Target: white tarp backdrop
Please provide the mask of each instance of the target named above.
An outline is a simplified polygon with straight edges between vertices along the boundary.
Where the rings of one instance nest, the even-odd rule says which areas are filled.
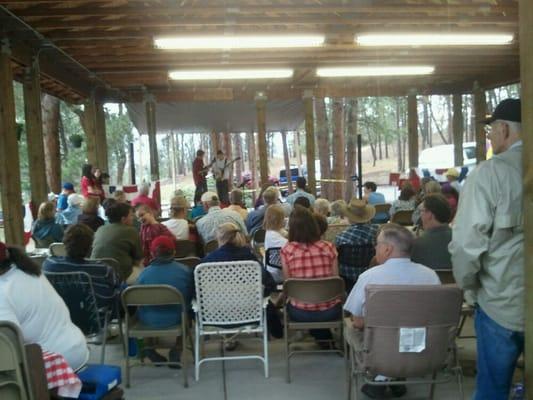
[[[235,101],[231,102],[192,102],[156,103],[156,125],[158,134],[164,134],[169,132],[194,133],[226,132],[235,133],[242,132],[257,131],[257,118],[255,102]],[[266,109],[266,132],[293,131],[299,129],[304,120],[303,100],[288,100],[286,101],[268,101]],[[146,108],[144,103],[127,103],[127,108],[132,122],[141,134],[147,134],[146,121]]]

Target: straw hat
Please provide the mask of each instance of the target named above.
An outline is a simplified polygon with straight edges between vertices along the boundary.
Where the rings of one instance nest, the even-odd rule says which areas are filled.
[[[450,168],[446,171],[445,176],[449,177],[447,176],[458,178],[459,176],[459,172],[454,168]]]
[[[370,221],[375,215],[376,211],[374,206],[367,204],[365,200],[360,200],[354,197],[350,202],[344,209],[344,215],[348,218],[350,222],[355,223],[364,223]]]

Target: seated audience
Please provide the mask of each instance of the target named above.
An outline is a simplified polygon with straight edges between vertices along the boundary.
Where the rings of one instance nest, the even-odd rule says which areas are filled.
[[[306,187],[307,182],[305,177],[301,176],[296,179],[296,188],[295,192],[286,197],[286,202],[292,206],[294,206],[295,201],[300,197],[306,197],[312,207],[313,204],[314,206],[315,198],[311,193],[307,192]]]
[[[442,188],[442,193],[448,202],[451,210],[451,215],[450,220],[451,222],[454,218],[457,210],[459,198],[459,192],[453,187],[447,184],[445,184]]]
[[[411,185],[406,185],[401,191],[398,199],[393,202],[389,211],[391,219],[396,212],[401,211],[413,211],[416,205],[415,200],[416,194]]]
[[[336,236],[335,243],[338,251],[342,251],[339,255],[339,270],[340,276],[344,279],[346,286],[346,290],[348,294],[362,272],[368,268],[370,261],[375,254],[374,247],[379,226],[370,222],[376,213],[374,206],[367,204],[364,200],[360,200],[354,197],[345,209],[344,214],[352,225]]]
[[[170,208],[170,218],[166,221],[161,223],[166,226],[171,233],[175,236],[176,240],[189,240],[189,224],[186,218],[189,206],[188,202],[184,196],[176,196],[172,198]]]
[[[345,333],[346,339],[352,348],[358,351],[362,350],[365,308],[365,287],[370,284],[393,285],[439,285],[440,281],[436,273],[432,270],[420,264],[415,263],[410,260],[414,237],[410,231],[399,225],[390,223],[381,226],[376,243],[376,257],[378,265],[362,273],[348,297],[344,306],[345,310],[351,314],[351,326],[346,327]],[[372,398],[384,398],[386,386],[379,386],[363,385],[362,390],[366,395]],[[403,396],[407,390],[404,385],[391,385],[390,389],[395,397]]]
[[[337,253],[334,245],[328,242],[320,240],[320,234],[318,225],[312,213],[303,207],[295,206],[289,218],[289,242],[281,249],[281,256],[284,278],[321,278],[338,276]],[[314,304],[303,303],[291,299],[288,308],[289,315],[292,320],[300,322],[313,322],[328,321],[338,319],[342,314],[340,300],[332,300],[324,303]],[[331,332],[326,329],[317,329],[309,331],[321,347],[329,349],[332,338]]]
[[[450,186],[452,187],[459,193],[461,192],[462,186],[460,182],[458,180],[460,174],[459,173],[456,168],[451,168],[446,171],[445,175]]]
[[[308,198],[301,196],[294,200],[293,207],[296,206],[300,206],[309,210],[312,211],[311,204],[311,203]]]
[[[190,302],[193,296],[194,286],[192,270],[186,266],[174,260],[175,249],[173,240],[167,236],[158,236],[151,242],[150,249],[152,257],[152,261],[142,272],[137,281],[137,285],[168,285],[177,289],[183,296],[185,303],[186,310],[190,310]],[[138,309],[137,314],[140,321],[147,326],[156,329],[161,329],[177,325],[181,323],[181,305],[167,305],[165,306],[143,306]],[[143,356],[148,358],[153,362],[167,362],[166,358],[160,354],[154,349],[145,349]],[[168,360],[171,362],[180,362],[180,356],[178,348],[179,341],[177,337],[175,347],[170,350]],[[180,366],[170,365],[169,368],[178,368]]]
[[[420,226],[420,218],[422,203],[425,197],[430,194],[435,193],[441,193],[442,189],[441,185],[436,181],[431,179],[425,183],[419,194],[419,202],[413,213],[412,218],[413,225]]]
[[[316,199],[314,204],[313,209],[316,214],[324,216],[326,218],[328,218],[330,214],[330,204],[328,200],[323,198],[318,198],[320,199]]]
[[[273,185],[269,182],[262,184],[261,189],[254,204],[254,209],[256,210],[263,206],[265,203],[264,204],[263,194],[265,191],[267,189]]]
[[[373,205],[386,203],[385,196],[381,193],[377,192],[377,186],[374,182],[368,181],[363,185],[364,192],[363,199],[367,201],[367,203]],[[386,223],[389,219],[388,213],[384,212],[378,212],[372,220],[372,223],[379,224]]]
[[[313,215],[317,224],[319,228],[319,232],[321,239],[323,239],[325,234],[328,229],[328,227],[327,218],[324,216],[319,214],[313,213]],[[297,203],[296,201],[295,204]]]
[[[210,253],[201,260],[202,263],[209,262],[246,261],[248,260],[260,262],[254,254],[249,246],[245,235],[237,225],[231,222],[219,224],[216,230],[216,237],[219,248]],[[267,324],[269,333],[275,338],[279,338],[283,336],[283,329],[278,315],[273,305],[269,302],[267,309]],[[271,275],[266,269],[262,268],[262,279],[264,290],[264,296],[268,296],[276,289],[276,285]],[[229,349],[234,349],[237,342],[230,342]]]
[[[111,267],[100,261],[88,259],[92,248],[94,233],[88,226],[81,224],[71,225],[65,232],[63,243],[65,244],[66,256],[53,256],[46,259],[43,264],[43,269],[48,272],[75,272],[80,271],[88,273],[91,277],[97,301],[98,307],[111,306],[115,305],[119,295],[120,280],[115,270]]]
[[[27,344],[34,343],[39,344],[43,351],[58,353],[64,357],[71,368],[75,371],[88,362],[89,353],[84,334],[71,321],[68,308],[61,297],[56,292],[48,280],[41,272],[40,267],[36,264],[19,248],[8,246],[0,242],[0,320],[12,322],[19,327]]]
[[[235,189],[230,192],[230,204],[227,209],[235,211],[241,215],[243,221],[246,221],[248,214],[248,212],[244,204],[243,197],[243,191],[239,189]]]
[[[95,233],[97,229],[105,224],[105,222],[102,218],[98,216],[99,202],[99,198],[95,197],[89,197],[84,199],[82,206],[82,214],[78,216],[78,223],[82,223],[86,225],[94,231]]]
[[[226,222],[231,222],[237,225],[246,236],[247,232],[246,227],[240,215],[234,211],[220,208],[220,202],[217,195],[213,192],[206,192],[201,195],[201,200],[204,208],[208,213],[196,222],[196,227],[198,232],[204,243],[208,242],[215,239],[217,227]]]
[[[121,190],[115,190],[113,193],[113,197],[117,202],[122,203],[127,203],[127,198],[125,192]]]
[[[330,216],[327,218],[328,224],[344,224],[348,225],[349,223],[348,219],[344,215],[344,210],[348,204],[343,200],[337,200],[332,202],[330,206]]]
[[[44,202],[39,206],[37,220],[33,222],[32,231],[32,236],[36,243],[36,247],[43,248],[48,248],[51,243],[57,242],[61,242],[63,238],[63,228],[60,224],[56,223],[55,214],[55,205],[51,202]]]
[[[158,222],[154,214],[154,210],[147,205],[141,204],[136,208],[136,216],[141,223],[140,234],[141,244],[144,256],[143,263],[144,266],[148,265],[152,258],[150,250],[151,242],[157,237],[163,235],[169,237],[173,240],[175,240],[174,236],[166,226]]]
[[[69,195],[67,199],[67,203],[68,205],[66,209],[56,214],[56,222],[61,225],[69,225],[76,224],[78,220],[78,216],[82,214],[81,205],[84,199],[81,195],[74,193]]]
[[[194,221],[195,220],[207,214],[206,213],[206,212],[201,201],[197,201],[194,206],[191,210],[190,213],[190,219]]]
[[[95,233],[91,258],[114,258],[120,265],[119,275],[121,280],[129,284],[133,284],[136,280],[140,272],[140,268],[138,265],[143,256],[139,235],[136,229],[132,226],[134,217],[132,207],[125,203],[116,203],[107,210],[106,213],[109,223],[103,226]]]
[[[256,209],[250,212],[246,220],[246,226],[249,233],[252,234],[258,229],[262,227],[265,213],[268,207],[278,203],[279,192],[277,188],[272,186],[268,186],[262,193],[263,205]]]
[[[421,214],[421,219],[423,230],[423,234],[414,241],[413,247],[411,255],[411,260],[429,267],[433,269],[452,269],[451,256],[448,250],[448,245],[452,238],[452,233],[449,224],[451,217],[451,210],[448,202],[444,196],[440,194],[432,194],[425,197],[422,203]]]
[[[285,223],[285,214],[281,205],[277,204],[268,207],[264,216],[264,222],[263,226],[266,232],[264,246],[265,252],[271,248],[282,248],[287,242],[288,232],[284,229]],[[271,274],[276,283],[283,283],[283,274],[281,269],[266,266],[267,269]]]
[[[56,207],[56,211],[59,212],[64,211],[68,206],[67,200],[69,196],[75,192],[73,184],[69,182],[65,182],[63,185],[62,191],[59,195],[57,201]]]
[[[160,208],[156,201],[149,197],[150,185],[149,183],[142,183],[139,189],[139,193],[131,202],[131,204],[136,210],[139,205],[144,205],[154,210],[155,215],[159,215],[160,211]]]

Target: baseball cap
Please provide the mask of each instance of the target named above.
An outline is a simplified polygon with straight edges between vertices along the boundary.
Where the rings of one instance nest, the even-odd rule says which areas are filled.
[[[212,198],[216,198],[216,200],[218,200],[218,196],[216,193],[208,191],[202,194],[201,199],[202,202],[208,202],[212,200],[214,199]]]
[[[68,190],[69,190],[73,191],[74,189],[74,188],[73,184],[69,182],[65,182],[63,185],[63,189]]]
[[[159,251],[170,252],[175,250],[175,241],[171,238],[170,237],[161,235],[155,238],[150,245],[150,252],[154,255]]]
[[[459,173],[455,168],[451,168],[446,171],[445,176],[449,176],[457,178],[459,177]]]
[[[490,124],[497,120],[502,120],[516,122],[521,123],[521,99],[513,99],[509,98],[502,101],[498,104],[492,114],[482,121],[485,124]]]

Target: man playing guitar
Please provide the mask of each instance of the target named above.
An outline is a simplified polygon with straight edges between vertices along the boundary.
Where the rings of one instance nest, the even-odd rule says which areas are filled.
[[[204,164],[203,157],[205,153],[202,149],[199,149],[196,154],[196,157],[193,163],[192,169],[194,182],[196,187],[194,197],[194,202],[195,204],[200,201],[201,195],[207,191],[207,185],[206,176],[207,170],[213,165],[211,164],[204,168]]]
[[[226,159],[223,152],[220,149],[217,153],[216,159],[212,161],[213,166],[212,170],[216,181],[216,187],[218,196],[221,203],[228,205],[229,203],[229,188],[230,170],[230,166],[235,162],[240,159],[240,156],[230,161]]]

